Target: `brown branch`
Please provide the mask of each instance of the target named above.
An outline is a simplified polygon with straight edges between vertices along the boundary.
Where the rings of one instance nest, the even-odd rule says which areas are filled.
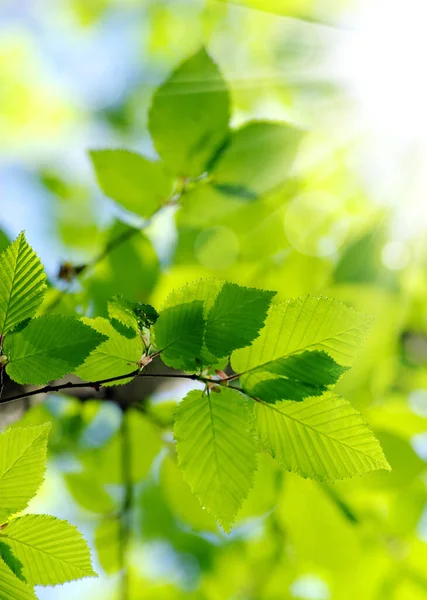
[[[62,391],[67,389],[90,388],[100,391],[102,385],[125,379],[137,377],[176,378],[188,379],[205,383],[211,383],[216,381],[193,374],[169,373],[160,374],[150,373],[141,373],[138,369],[126,374],[96,381],[78,383],[69,381],[61,384],[49,385],[26,392],[21,393],[14,396],[8,397],[1,399],[0,404],[3,404],[36,395]]]

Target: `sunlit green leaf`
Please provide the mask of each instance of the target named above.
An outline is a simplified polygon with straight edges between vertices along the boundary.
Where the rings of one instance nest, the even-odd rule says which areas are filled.
[[[38,600],[32,587],[28,585],[15,576],[15,575],[6,564],[3,559],[0,558],[0,600]]]
[[[136,335],[130,338],[118,332],[111,323],[102,317],[94,319],[84,319],[84,322],[91,326],[95,330],[104,336],[105,340],[98,346],[74,372],[82,379],[88,381],[94,381],[128,374],[138,370],[138,362],[142,355],[143,351],[143,345],[140,337]],[[116,385],[128,383],[131,378],[104,384],[105,385]]]
[[[10,546],[14,554],[23,563],[23,574],[27,582],[33,585],[52,585],[87,577],[96,576],[91,564],[89,549],[85,541],[77,529],[65,521],[46,515],[25,515],[11,521],[1,533],[2,540]]]
[[[92,150],[90,154],[99,184],[104,193],[128,210],[138,214],[145,218],[149,218],[168,198],[172,192],[173,180],[164,167],[160,162],[153,162],[137,153],[126,150],[119,149],[117,150]]]
[[[46,315],[31,321],[24,329],[10,334],[5,340],[4,351],[9,360],[6,369],[9,376],[19,383],[44,384],[74,371],[97,346],[105,340],[105,336],[76,318],[56,315]]]
[[[294,160],[301,137],[301,131],[292,126],[285,123],[264,121],[246,123],[241,129],[233,131],[227,144],[215,163],[211,172],[214,184],[224,193],[244,199],[251,200],[270,191],[281,184],[287,179]]]
[[[47,439],[51,424],[46,422],[44,425],[23,428],[19,427],[6,430],[0,437],[0,520],[3,524],[9,516],[26,508],[30,500],[34,496],[44,479],[47,444]]]
[[[191,391],[178,406],[174,429],[179,465],[185,479],[200,502],[219,522],[225,530],[229,531],[239,508],[251,489],[257,461],[257,446],[253,430],[253,416],[244,397],[236,391],[224,388],[219,394]]]
[[[4,335],[19,323],[33,316],[42,302],[46,286],[46,276],[42,265],[38,257],[26,241],[24,233],[21,233],[13,243],[4,250],[0,257],[0,335]]]
[[[180,64],[154,93],[149,115],[149,128],[157,151],[171,170],[178,175],[194,177],[203,174],[210,159],[223,142],[227,133],[229,116],[229,99],[226,85],[218,68],[206,51],[202,49]]]
[[[347,401],[341,397],[328,392],[323,397],[307,399],[301,404],[286,401],[276,404],[256,403],[256,411],[257,427],[261,442],[277,461],[287,470],[295,472],[305,477],[328,481],[346,478],[379,469],[390,469],[381,449],[380,445],[361,414]]]

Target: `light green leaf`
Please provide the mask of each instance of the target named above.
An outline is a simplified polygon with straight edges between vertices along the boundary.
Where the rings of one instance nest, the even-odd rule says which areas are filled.
[[[21,428],[7,429],[0,437],[0,523],[4,523],[9,516],[26,508],[30,500],[36,493],[44,478],[47,447],[47,440],[51,425],[49,422],[43,425]]]
[[[13,553],[23,563],[23,574],[27,582],[32,585],[54,585],[87,577],[97,576],[92,567],[89,549],[86,542],[77,529],[66,521],[45,515],[25,515],[11,521],[1,533],[0,538],[9,545]]]
[[[32,587],[26,584],[16,577],[6,564],[3,559],[0,558],[0,600],[38,600]]]
[[[268,402],[275,402],[279,400],[286,400],[301,401],[310,396],[320,396],[331,386],[335,385],[342,374],[349,368],[339,365],[326,352],[314,350],[315,351],[305,351],[299,354],[291,355],[270,363],[263,372],[264,379],[253,386],[252,391],[254,396]]]
[[[143,345],[139,336],[127,337],[118,332],[109,321],[101,317],[94,319],[86,318],[82,320],[89,325],[95,330],[106,337],[106,341],[102,343],[89,355],[81,366],[74,371],[80,378],[86,381],[94,381],[127,374],[137,370],[139,361],[143,352]],[[132,378],[104,384],[105,386],[124,384],[129,382]]]
[[[217,188],[228,194],[250,200],[267,193],[285,182],[288,177],[296,155],[302,132],[289,124],[278,122],[259,121],[246,123],[243,127],[232,132],[230,139],[222,152],[218,157],[210,173]]]
[[[4,346],[4,351],[9,360],[6,369],[9,376],[15,381],[21,384],[45,384],[52,380],[60,378],[74,371],[99,344],[104,341],[105,336],[90,327],[77,318],[54,315],[46,315],[33,320],[23,329],[7,336]]]
[[[208,315],[205,334],[205,343],[209,351],[218,357],[228,356],[233,350],[249,345],[258,334],[264,323],[270,303],[276,293],[252,288],[241,287],[233,283],[225,282],[214,303]]]
[[[203,301],[192,301],[168,308],[161,311],[159,318],[154,328],[155,337],[157,348],[161,351],[162,359],[166,364],[177,369],[188,370],[197,369],[202,363],[201,357],[205,322],[203,315]]]
[[[46,287],[46,276],[41,261],[26,241],[24,233],[21,233],[17,238],[0,256],[0,335],[4,335],[18,324],[34,315],[42,302]]]
[[[118,572],[121,567],[121,553],[120,549],[121,535],[121,524],[119,519],[115,518],[109,518],[101,521],[95,531],[95,546],[99,562],[105,573],[111,575]]]
[[[116,296],[108,301],[108,312],[110,319],[114,319],[126,327],[135,332],[138,332],[138,321],[134,309],[135,304],[130,302],[120,296]]]
[[[225,531],[229,531],[237,513],[252,486],[257,463],[257,446],[253,429],[253,415],[244,396],[233,390],[225,388],[219,393],[205,394],[198,390],[191,391],[178,406],[174,429],[174,435],[177,446],[178,462],[185,479],[200,502],[219,522]]]
[[[390,468],[378,442],[362,415],[347,401],[341,397],[328,392],[323,397],[306,399],[302,404],[284,401],[276,404],[256,403],[256,417],[258,433],[262,443],[268,451],[286,470],[295,472],[304,477],[327,481],[347,478],[374,470]]]
[[[228,131],[229,111],[229,101],[227,87],[217,66],[203,48],[180,64],[154,94],[149,114],[149,127],[156,149],[167,165],[176,175],[195,177],[201,175],[206,169],[208,163],[214,154],[223,143]]]
[[[172,193],[173,183],[172,177],[166,170],[161,162],[153,162],[137,153],[121,149],[114,150],[92,150],[90,154],[100,187],[104,193],[130,211],[140,215],[145,218],[152,216],[169,197]]]
[[[231,363],[234,371],[241,374],[241,384],[248,393],[252,393],[257,384],[272,377],[265,374],[276,372],[284,358],[305,350],[317,350],[324,351],[342,366],[349,366],[359,351],[372,319],[333,299],[306,296],[271,306],[265,325],[259,336],[250,347],[232,352]]]
[[[82,507],[93,512],[103,514],[107,514],[113,511],[115,506],[111,497],[98,480],[95,472],[89,472],[85,471],[80,473],[68,473],[64,474],[64,478],[68,491],[76,502]]]

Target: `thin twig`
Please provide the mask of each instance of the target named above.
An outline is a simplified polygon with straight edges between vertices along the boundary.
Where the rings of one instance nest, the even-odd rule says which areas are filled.
[[[61,384],[49,385],[26,392],[21,393],[14,396],[8,397],[0,400],[0,404],[1,404],[36,395],[61,391],[67,389],[90,388],[100,391],[100,389],[104,384],[136,377],[179,378],[188,379],[205,383],[215,383],[215,380],[207,378],[201,377],[195,374],[168,373],[160,374],[140,372],[139,369],[129,373],[105,379],[89,382],[75,383],[77,382],[66,382]]]

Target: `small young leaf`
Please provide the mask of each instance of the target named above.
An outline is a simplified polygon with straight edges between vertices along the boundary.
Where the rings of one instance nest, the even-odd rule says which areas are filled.
[[[11,333],[5,340],[4,352],[8,357],[9,361],[6,367],[7,372],[11,379],[22,384],[45,384],[52,380],[60,378],[69,373],[73,372],[98,345],[106,339],[104,335],[96,331],[77,318],[54,315],[46,315],[33,320],[23,330]]]
[[[302,136],[302,132],[289,124],[277,122],[249,122],[239,129],[233,131],[227,144],[210,171],[214,183],[223,193],[250,200],[269,192],[281,184],[287,179],[296,155],[298,146]]]
[[[332,481],[351,477],[379,469],[390,469],[381,449],[380,445],[361,414],[347,401],[341,397],[328,392],[323,397],[306,399],[302,404],[291,402],[281,402],[277,404],[255,403],[258,434],[262,443],[267,450],[286,470],[295,472],[302,476],[323,481]]]
[[[9,516],[24,509],[37,491],[44,479],[47,445],[47,438],[51,426],[49,422],[43,425],[21,428],[7,429],[0,437],[0,522],[4,523]]]
[[[286,400],[301,401],[308,397],[321,395],[331,386],[335,385],[339,378],[349,369],[338,364],[326,352],[314,350],[304,352],[279,359],[260,369],[263,379],[254,385],[250,392],[256,397],[273,403],[279,400]],[[244,390],[248,391],[245,385]]]
[[[257,444],[254,436],[253,423],[253,415],[244,396],[234,390],[223,388],[219,394],[210,394],[195,390],[189,393],[178,406],[174,429],[174,436],[177,444],[178,462],[185,479],[200,502],[219,522],[225,531],[229,532],[236,515],[252,486],[257,463]]]
[[[23,574],[27,582],[32,585],[54,585],[86,577],[97,576],[92,567],[89,549],[86,542],[77,529],[66,521],[45,515],[24,515],[9,522],[8,526],[4,529],[0,536],[3,541],[8,544],[14,554],[23,564]]]
[[[89,325],[95,330],[104,336],[105,341],[98,346],[74,372],[83,380],[90,381],[109,378],[126,374],[138,369],[138,362],[142,355],[143,351],[143,346],[142,341],[138,335],[130,338],[118,332],[110,322],[102,317],[94,319],[86,318],[82,320]],[[131,379],[123,379],[103,385],[116,385],[128,383]]]
[[[24,233],[21,233],[17,238],[0,256],[0,335],[4,335],[18,324],[34,315],[42,302],[46,287],[46,276],[42,265],[38,257],[26,241]]]
[[[225,282],[208,315],[205,334],[205,343],[209,351],[218,357],[228,356],[235,349],[248,346],[258,334],[264,323],[270,303],[276,292],[265,291],[253,288],[247,288],[239,286],[233,283]]]
[[[0,600],[38,600],[32,587],[26,584],[13,573],[1,557],[0,560]]]
[[[227,87],[218,68],[203,48],[179,65],[154,94],[149,114],[149,127],[156,149],[169,168],[177,175],[195,177],[203,174],[210,159],[222,144],[227,134],[229,117],[229,101]]]
[[[104,193],[130,211],[140,215],[145,218],[151,217],[169,197],[172,193],[173,183],[172,177],[160,162],[153,162],[137,153],[126,150],[119,149],[117,150],[92,150],[90,154],[100,187]]]

